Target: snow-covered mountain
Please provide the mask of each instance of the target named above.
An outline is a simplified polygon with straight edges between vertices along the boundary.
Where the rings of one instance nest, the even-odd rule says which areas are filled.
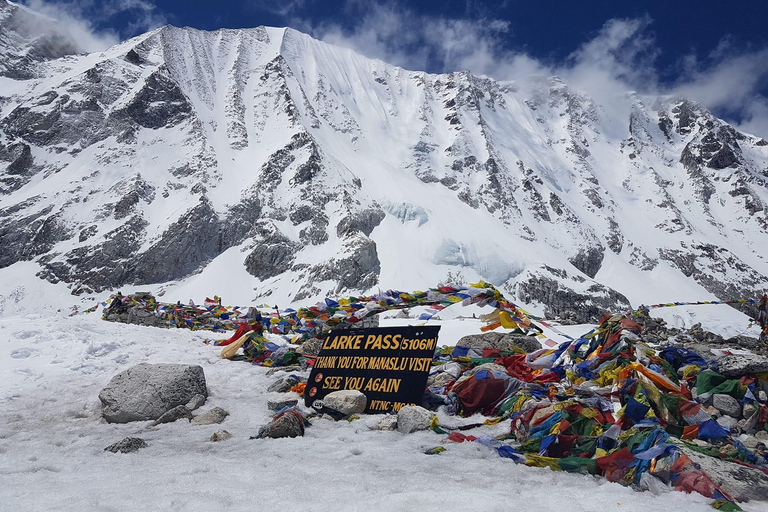
[[[499,286],[508,297],[558,316],[574,310],[582,321],[601,311],[660,301],[750,298],[768,288],[768,141],[739,132],[691,100],[634,94],[601,105],[555,77],[527,77],[505,83],[463,72],[438,75],[409,71],[313,39],[292,29],[262,28],[208,32],[167,26],[94,54],[76,54],[76,44],[48,44],[17,19],[35,15],[5,0],[0,0],[0,243],[0,268],[34,260],[40,279],[70,284],[73,295],[141,285],[180,300],[192,284],[240,301],[310,302],[319,297],[377,289],[423,289],[446,279],[485,280]]]

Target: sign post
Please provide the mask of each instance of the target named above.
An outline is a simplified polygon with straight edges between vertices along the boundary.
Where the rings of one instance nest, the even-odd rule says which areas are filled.
[[[384,413],[397,410],[406,405],[420,405],[437,343],[439,326],[409,326],[367,329],[336,330],[329,333],[314,364],[305,391],[305,404],[318,410],[323,408],[322,398],[333,391],[355,389],[365,394],[368,400],[365,413]]]

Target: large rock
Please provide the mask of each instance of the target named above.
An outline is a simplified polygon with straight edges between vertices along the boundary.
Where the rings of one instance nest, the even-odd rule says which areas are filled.
[[[729,395],[721,394],[716,394],[712,396],[712,405],[724,415],[739,419],[742,413],[742,407],[739,401]]]
[[[700,465],[702,470],[725,492],[729,494],[737,501],[764,500],[768,499],[768,476],[760,471],[699,453],[684,449],[685,454],[695,463]]]
[[[208,395],[203,368],[198,365],[166,364],[151,364],[143,363],[126,370],[114,376],[104,389],[100,392],[99,397],[103,405],[103,416],[109,423],[124,423],[135,421],[155,420],[174,407],[187,404],[194,396],[199,394],[204,396]]]
[[[397,418],[397,430],[402,433],[410,433],[428,429],[435,414],[425,408],[418,406],[405,406],[398,411]]]
[[[750,354],[748,355],[728,355],[718,359],[718,371],[723,375],[730,378],[737,378],[746,375],[765,372],[768,372],[768,357]]]
[[[489,333],[467,335],[459,339],[456,345],[481,349],[488,348],[509,351],[515,351],[516,348],[528,353],[542,348],[540,342],[534,337],[507,333],[487,332]]]
[[[339,412],[347,416],[353,414],[363,413],[367,405],[367,398],[360,390],[341,390],[332,392],[327,395],[323,398],[323,402],[324,406]]]

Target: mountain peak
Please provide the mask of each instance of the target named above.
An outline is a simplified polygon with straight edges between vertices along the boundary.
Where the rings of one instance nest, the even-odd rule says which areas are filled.
[[[556,77],[533,80],[525,88],[462,72],[440,75],[408,71],[314,39],[293,29],[266,27],[211,32],[166,26],[99,53],[62,59],[40,68],[41,77],[0,100],[0,241],[0,268],[33,259],[45,280],[67,283],[76,294],[135,284],[185,294],[193,286],[225,286],[230,299],[245,303],[268,297],[281,303],[304,302],[327,294],[364,292],[374,288],[422,289],[450,276],[493,282],[511,296],[553,316],[577,314],[579,321],[638,303],[666,302],[685,297],[746,298],[768,284],[768,266],[759,242],[766,236],[768,147],[741,134],[691,102],[627,94],[620,109],[602,105]],[[28,63],[26,49],[17,45],[12,58]],[[222,284],[218,277],[224,267],[231,279]]]

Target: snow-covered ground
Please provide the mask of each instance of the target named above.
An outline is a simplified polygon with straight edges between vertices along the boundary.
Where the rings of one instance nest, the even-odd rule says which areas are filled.
[[[266,388],[275,377],[266,376],[267,368],[219,359],[220,348],[202,342],[212,333],[161,329],[103,322],[99,313],[69,317],[65,311],[0,316],[0,510],[129,510],[235,511],[240,510],[538,510],[594,511],[599,510],[712,510],[702,496],[673,492],[660,496],[638,492],[599,478],[520,466],[477,443],[450,444],[440,455],[424,455],[424,450],[438,445],[446,437],[429,431],[407,435],[370,429],[380,418],[372,415],[352,422],[315,419],[303,438],[249,440],[269,418]],[[98,393],[115,373],[142,362],[200,364],[205,370],[210,396],[202,411],[218,405],[231,413],[221,425],[199,426],[183,421],[152,427],[148,423],[109,424],[102,420]],[[461,335],[479,331],[480,323],[469,315],[441,321],[441,344],[452,344]],[[108,453],[103,448],[128,436],[142,437],[149,447],[132,454]],[[476,435],[499,435],[508,430],[508,421],[467,432]],[[213,432],[224,428],[234,436],[223,443],[207,441]],[[482,417],[468,419],[439,415],[443,425],[482,421]],[[768,504],[745,504],[745,510],[768,510]],[[571,335],[589,326],[568,327]],[[409,320],[385,319],[387,325]]]

